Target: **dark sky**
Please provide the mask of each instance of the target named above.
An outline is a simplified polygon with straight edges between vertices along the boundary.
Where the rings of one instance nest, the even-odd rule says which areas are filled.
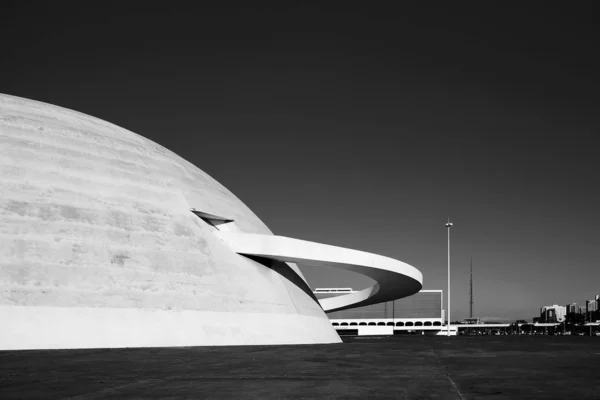
[[[164,1],[156,9],[148,3],[96,2],[94,7],[78,3],[3,2],[0,12],[0,92],[55,104],[105,119],[156,141],[197,165],[233,191],[277,234],[380,253],[410,263],[423,272],[425,289],[446,289],[446,217],[452,217],[453,320],[468,314],[469,259],[474,257],[475,315],[511,318],[536,316],[543,304],[584,302],[600,292],[600,168],[599,31],[593,24],[592,1],[563,8],[531,3],[526,7],[507,7],[503,2],[434,8],[367,6],[367,2],[327,8],[312,6],[226,6],[183,8]],[[312,287],[345,286],[359,288],[369,283],[365,278],[335,270],[303,269]]]

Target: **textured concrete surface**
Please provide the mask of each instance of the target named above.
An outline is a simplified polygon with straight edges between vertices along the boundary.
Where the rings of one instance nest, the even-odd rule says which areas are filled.
[[[176,348],[0,352],[0,398],[74,398],[78,399],[135,398],[257,399],[274,398],[317,399],[564,399],[597,399],[600,389],[597,368],[600,363],[600,339],[593,337],[456,337],[452,338],[405,336],[404,337],[346,338],[344,344],[324,345]]]
[[[81,308],[88,308],[92,315],[99,310],[138,310],[141,319],[147,310],[198,312],[195,341],[184,341],[175,333],[178,321],[156,319],[146,335],[159,330],[167,334],[166,324],[172,324],[172,345],[192,345],[222,343],[222,337],[237,338],[237,344],[326,342],[339,341],[321,308],[310,295],[276,271],[235,253],[214,233],[216,229],[190,212],[190,208],[234,220],[228,228],[244,233],[272,234],[268,228],[231,192],[195,166],[163,147],[134,133],[93,117],[47,104],[0,94],[0,306],[0,318],[5,329],[0,330],[0,348],[19,339],[28,348],[54,343],[56,347],[69,347],[71,339],[81,343],[82,332],[76,322]],[[32,316],[47,312],[49,308],[73,311],[70,324],[59,318],[49,330],[47,318],[29,321],[26,329],[18,329],[6,318],[22,312]],[[320,320],[310,337],[303,336],[307,319],[287,319],[286,336],[280,337],[282,329],[268,329],[278,322],[277,315],[298,315]],[[218,313],[243,315],[238,324],[220,325]],[[101,322],[117,329],[122,313],[116,311]],[[261,333],[243,322],[249,319],[265,327]],[[43,336],[43,330],[62,333],[53,339]],[[84,347],[96,347],[93,337],[88,337]],[[296,265],[285,265],[303,279]]]

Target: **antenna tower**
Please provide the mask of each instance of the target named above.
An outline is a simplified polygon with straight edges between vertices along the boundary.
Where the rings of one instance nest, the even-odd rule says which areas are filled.
[[[470,280],[470,318],[473,318],[473,271],[472,258],[471,256],[471,261]]]

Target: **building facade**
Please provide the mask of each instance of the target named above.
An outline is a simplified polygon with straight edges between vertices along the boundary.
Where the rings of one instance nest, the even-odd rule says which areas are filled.
[[[567,314],[580,314],[581,312],[581,307],[576,303],[572,303],[565,306],[567,310]]]
[[[567,306],[551,305],[549,306],[545,306],[541,308],[541,317],[542,321],[550,323],[553,322],[557,322],[561,323],[565,321],[567,312]]]
[[[586,303],[586,312],[589,313],[593,312],[598,310],[598,301],[597,299],[593,299],[591,300],[587,300]]]

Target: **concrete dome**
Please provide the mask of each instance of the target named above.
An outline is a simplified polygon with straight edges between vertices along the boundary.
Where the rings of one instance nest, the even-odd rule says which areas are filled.
[[[195,166],[167,149],[141,136],[94,117],[51,105],[6,95],[0,95],[0,284],[0,320],[4,321],[0,335],[0,349],[122,347],[295,343],[332,343],[340,340],[319,304],[311,295],[300,272],[294,264],[281,263],[267,267],[261,261],[235,253],[217,233],[224,231],[249,234],[272,235],[264,223],[227,189]]]

